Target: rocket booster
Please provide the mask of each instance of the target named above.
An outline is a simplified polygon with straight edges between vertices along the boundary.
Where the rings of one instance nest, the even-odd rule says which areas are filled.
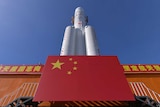
[[[98,45],[96,39],[96,35],[94,30],[92,26],[87,25],[88,21],[88,17],[86,15],[85,17],[84,9],[81,7],[77,7],[75,10],[74,17],[72,19],[73,26],[67,26],[65,30],[64,36],[62,44],[61,51],[60,55],[62,56],[73,55],[80,55],[95,56],[99,55],[99,50]]]

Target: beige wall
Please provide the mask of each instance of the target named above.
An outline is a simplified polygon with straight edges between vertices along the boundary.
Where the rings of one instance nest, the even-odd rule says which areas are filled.
[[[152,90],[153,90],[158,93],[160,94],[160,73],[133,73],[131,74],[126,74],[127,81],[130,82],[143,82],[146,86]]]
[[[24,75],[20,75],[12,74],[14,75],[9,74],[7,75],[2,74],[1,76],[0,74],[0,98],[1,98],[6,95],[12,92],[20,87],[23,83],[30,82],[39,82],[40,76],[40,74],[32,75],[34,74]]]
[[[6,95],[12,92],[17,89],[24,83],[39,82],[40,78],[40,74],[33,74],[23,75],[25,74],[21,75],[15,74],[10,75],[12,74],[8,74],[6,75],[2,74],[1,76],[0,74],[0,98],[1,98]],[[126,72],[126,78],[128,82],[143,82],[146,86],[152,90],[153,90],[158,93],[160,93],[160,74],[158,73],[129,73],[127,74]],[[39,105],[40,106],[48,105],[49,107],[50,103],[48,102],[44,102]]]

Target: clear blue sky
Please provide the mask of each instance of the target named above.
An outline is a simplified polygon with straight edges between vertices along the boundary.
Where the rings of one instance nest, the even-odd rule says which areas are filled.
[[[75,8],[79,6],[83,7],[86,13],[89,18],[89,25],[91,25],[95,28],[96,32],[101,55],[114,55],[118,56],[121,64],[160,64],[160,0],[0,0],[0,64],[36,64],[40,62],[44,64],[48,55],[59,55],[63,37],[63,34],[66,26],[71,25],[71,17],[73,16]]]

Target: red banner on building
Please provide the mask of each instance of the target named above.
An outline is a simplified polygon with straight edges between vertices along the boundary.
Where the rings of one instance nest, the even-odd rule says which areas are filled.
[[[124,72],[160,72],[160,65],[155,65],[157,64],[152,65],[148,65],[150,64],[146,65],[148,64],[144,65],[138,64],[140,65],[122,65],[124,70]]]
[[[129,87],[123,72],[123,69],[119,62],[117,57],[115,56],[49,56],[45,65],[43,71],[38,89],[34,98],[35,101],[134,101],[134,97]]]
[[[42,70],[42,69],[44,65],[0,65],[0,74],[41,74]]]
[[[22,74],[26,73],[28,74],[30,73],[37,74],[35,73],[40,74],[42,73],[43,66],[45,65],[0,65],[0,74]],[[145,64],[138,64],[140,65],[135,64],[131,65],[132,64],[127,65],[123,64],[125,65],[122,65],[124,72],[155,72],[159,73],[158,72],[160,73],[160,65],[156,64],[149,64],[143,65]]]

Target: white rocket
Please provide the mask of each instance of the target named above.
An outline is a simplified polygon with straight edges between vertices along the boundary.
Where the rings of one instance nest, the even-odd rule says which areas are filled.
[[[93,30],[92,26],[87,25],[88,19],[88,17],[86,17],[84,11],[82,7],[78,7],[75,9],[75,13],[73,18],[72,19],[73,26],[67,26],[65,30],[64,36],[62,44],[61,51],[60,55],[62,56],[71,55],[80,55],[95,56],[99,55],[99,50],[98,45],[96,39],[96,35],[94,29]]]

